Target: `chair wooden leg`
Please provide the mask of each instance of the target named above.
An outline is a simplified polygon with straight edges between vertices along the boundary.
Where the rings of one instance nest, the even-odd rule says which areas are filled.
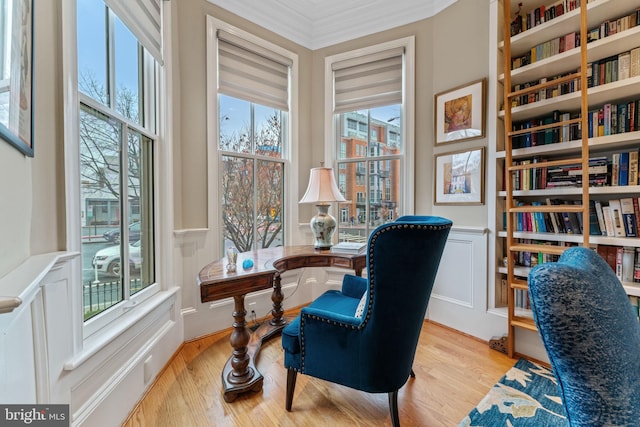
[[[286,410],[290,412],[291,411],[292,403],[295,387],[297,375],[297,371],[291,369],[287,369],[287,377],[286,400]]]
[[[390,410],[391,419],[393,427],[400,427],[399,417],[398,412],[398,406],[397,402],[398,390],[388,393]]]

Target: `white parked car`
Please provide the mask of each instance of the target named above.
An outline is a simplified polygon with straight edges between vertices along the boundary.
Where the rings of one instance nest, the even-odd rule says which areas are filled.
[[[121,274],[120,251],[120,245],[105,248],[98,251],[95,254],[92,262],[93,268],[100,272],[109,274],[114,276],[118,276]],[[136,270],[140,269],[142,260],[140,252],[141,246],[140,240],[139,240],[129,245],[129,263],[130,267]]]

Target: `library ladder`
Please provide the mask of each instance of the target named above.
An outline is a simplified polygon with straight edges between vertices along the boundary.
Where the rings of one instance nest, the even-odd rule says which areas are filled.
[[[524,213],[581,213],[583,220],[583,230],[588,230],[583,235],[581,244],[585,246],[589,245],[589,181],[588,177],[589,163],[588,131],[587,66],[587,0],[580,0],[580,36],[581,64],[579,70],[575,73],[518,90],[514,90],[511,81],[512,62],[511,57],[511,0],[503,0],[503,34],[504,100],[505,152],[505,193],[506,228],[505,253],[507,258],[508,306],[508,337],[507,348],[509,357],[516,357],[515,342],[516,327],[537,331],[532,316],[516,312],[516,291],[527,291],[528,287],[526,278],[516,276],[514,272],[515,268],[515,256],[520,252],[528,252],[558,255],[564,251],[566,247],[523,243],[514,237],[517,215]],[[543,168],[556,167],[581,163],[582,171],[587,171],[586,177],[583,172],[581,199],[580,204],[570,205],[535,205],[519,206],[514,198],[514,174],[522,171]],[[519,130],[513,130],[512,115],[513,102],[517,97],[545,89],[575,79],[580,79],[581,101],[581,117]],[[582,145],[580,157],[564,158],[547,161],[532,162],[527,164],[515,164],[512,153],[514,138],[520,136],[546,130],[552,128],[576,124],[581,122],[581,137]]]

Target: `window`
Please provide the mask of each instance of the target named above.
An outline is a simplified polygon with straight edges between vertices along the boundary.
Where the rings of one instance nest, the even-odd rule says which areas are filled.
[[[134,34],[103,0],[77,0],[78,86],[80,104],[79,133],[80,208],[82,244],[83,313],[90,330],[96,330],[125,311],[122,303],[148,297],[153,291],[155,281],[154,198],[154,148],[157,143],[157,87],[158,63]],[[124,8],[135,8],[138,2],[128,2]],[[107,0],[108,4],[117,7],[118,1]]]
[[[334,136],[332,154],[345,199],[350,200],[350,207],[341,203],[341,208],[356,213],[354,221],[344,221],[343,215],[338,225],[340,240],[351,240],[367,236],[377,226],[413,211],[412,188],[413,173],[410,154],[413,150],[413,134],[407,134],[406,129],[412,128],[413,118],[413,37],[361,50],[356,54],[350,51],[326,59],[327,85],[333,92],[334,105],[326,106],[327,114],[332,117],[331,126]],[[358,133],[353,133],[353,123],[358,123]]]
[[[217,68],[209,71],[217,77],[218,84],[217,107],[217,146],[219,157],[220,211],[222,227],[221,246],[224,251],[230,247],[236,247],[240,251],[284,245],[287,204],[285,190],[289,167],[289,107],[291,71],[294,55],[210,17],[209,25],[214,28],[217,64]]]

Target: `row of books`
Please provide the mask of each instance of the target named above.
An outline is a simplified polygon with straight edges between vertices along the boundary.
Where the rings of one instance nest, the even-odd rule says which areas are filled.
[[[532,47],[530,51],[519,57],[512,58],[511,62],[512,70],[522,67],[564,52],[580,46],[580,37],[579,32],[572,32],[567,34],[547,41]],[[605,21],[589,30],[587,34],[587,43],[602,39],[607,37],[630,29],[640,24],[640,8],[627,15],[614,19]]]
[[[531,309],[528,291],[521,289],[515,289],[514,294],[515,303],[514,306],[518,309],[524,309],[529,310]],[[496,302],[498,306],[507,306],[508,290],[508,284],[506,279],[501,279],[501,288]],[[640,317],[639,306],[640,298],[633,295],[629,295],[629,300],[634,312],[640,322]]]
[[[627,247],[607,245],[598,245],[594,248],[612,269],[620,281],[628,283],[633,282],[640,282],[640,265],[638,257],[640,256],[640,252],[635,248],[631,247]]]
[[[517,309],[523,309],[530,310],[529,296],[527,290],[519,289],[514,289],[514,307]],[[496,307],[506,307],[508,304],[508,296],[509,288],[507,279],[501,279],[501,286],[496,296]]]
[[[570,125],[560,125],[556,127],[533,131],[514,136],[512,139],[512,146],[514,149],[519,148],[525,148],[540,145],[552,144],[581,139],[581,127],[579,123],[574,123]],[[554,110],[551,114],[539,118],[535,118],[524,121],[513,122],[511,130],[516,131],[528,129],[534,129],[540,126],[552,124],[562,121],[566,121],[580,117],[579,113],[560,112],[559,110]]]
[[[510,30],[511,36],[513,36],[541,24],[551,20],[575,9],[579,8],[580,4],[580,0],[560,0],[548,5],[543,5],[537,8],[531,10],[525,13],[521,13],[520,11],[516,11],[516,16],[512,21]]]
[[[537,91],[532,91],[512,98],[512,107],[516,107],[521,105],[525,105],[552,98],[570,93],[580,90],[580,78],[569,80],[554,86],[546,87]],[[561,75],[553,76],[548,78],[544,78],[514,85],[513,92],[522,90],[565,77],[567,74],[563,74]]]
[[[514,289],[514,307],[517,309],[524,309],[529,310],[531,309],[528,291],[521,289]]]
[[[518,57],[511,57],[511,65],[513,71],[519,68],[556,55],[575,48],[580,47],[580,36],[578,32],[572,32],[567,34],[547,41],[534,46],[526,53]]]
[[[589,234],[625,238],[638,237],[638,226],[640,222],[640,213],[637,196],[618,199],[612,199],[607,201],[589,200]],[[582,212],[517,212],[514,227],[516,231],[543,233],[580,234],[584,233]],[[564,200],[547,198],[545,202],[535,201],[530,203],[515,201],[517,206],[568,205],[578,205],[582,202],[578,200]]]
[[[608,186],[625,186],[636,185],[640,184],[639,167],[639,155],[638,150],[611,153],[611,160],[605,156],[589,158],[589,187]],[[530,168],[513,171],[512,176],[512,187],[514,191],[522,191],[546,189],[574,187],[582,186],[583,175],[581,164],[573,164],[559,166]],[[513,165],[527,165],[542,162],[546,159],[537,156],[532,158],[514,161]]]
[[[541,176],[540,182],[541,188],[555,188],[578,187],[582,186],[583,176],[581,164],[573,164],[546,168],[541,168],[539,172]],[[590,187],[603,186],[607,186],[611,185],[612,167],[607,157],[597,157],[589,159],[588,176]],[[637,164],[637,150],[634,155]]]
[[[618,246],[614,245],[594,245],[590,247],[599,254],[607,263],[612,269],[621,282],[633,282],[640,283],[640,248]],[[557,262],[559,255],[548,254],[540,252],[518,252],[513,255],[515,266],[518,267],[531,268],[547,262]],[[567,247],[576,246],[576,243],[563,243],[553,244],[552,242],[527,239],[520,239],[521,243],[529,245],[534,244],[549,246],[558,246]]]
[[[590,42],[614,35],[632,28],[640,24],[640,8],[628,14],[605,21],[604,21],[598,26],[591,28],[587,33],[587,41]]]
[[[587,81],[588,87],[598,86],[622,80],[640,75],[640,46],[636,48],[596,61],[587,64]]]
[[[582,214],[573,212],[553,213],[539,212],[517,212],[515,220],[515,231],[543,233],[582,234]],[[567,200],[547,199],[546,205],[568,205],[579,204],[579,202]],[[543,202],[536,201],[531,203],[521,202],[516,202],[517,206],[542,206]],[[600,230],[593,229],[593,234],[601,235]]]
[[[612,237],[638,237],[638,226],[640,218],[640,211],[638,203],[638,197],[626,197],[619,199],[612,199],[607,202],[593,201],[593,207],[590,206],[590,223],[593,223],[591,229],[595,231],[596,224],[601,235]],[[595,212],[595,215],[591,212]]]
[[[627,152],[613,153],[612,155],[610,181],[610,186],[617,186],[638,185],[640,178],[638,172],[639,165],[638,160],[638,154],[637,150]]]
[[[640,130],[640,100],[632,100],[632,101],[616,104],[607,103],[600,108],[592,110],[588,112],[588,137],[591,138],[618,134]]]
[[[540,252],[530,252],[525,251],[521,252],[517,252],[513,254],[516,267],[531,267],[548,262],[554,262],[558,260],[559,256],[557,255]],[[574,243],[541,241],[529,239],[520,239],[521,243],[530,245],[531,244],[535,244],[547,246],[560,246],[567,247],[577,245]]]
[[[617,81],[639,76],[640,74],[640,46],[636,48],[596,61],[587,64],[587,81],[588,87],[592,87],[612,83]],[[531,92],[512,98],[512,107],[529,104],[543,100],[575,92],[581,89],[580,78],[576,78],[550,87],[546,87],[537,91]],[[514,85],[513,91],[517,91],[566,77],[567,75],[574,74],[580,70],[576,70],[576,72],[547,77],[519,84]]]
[[[618,104],[608,103],[599,108],[588,112],[588,137],[591,138],[633,132],[640,130],[640,99],[636,99]],[[581,123],[559,125],[556,127],[533,131],[514,136],[511,143],[513,148],[525,148],[539,145],[552,144],[577,140],[581,139]],[[557,109],[549,115],[524,121],[514,122],[512,126],[512,131],[518,131],[570,120],[580,118],[580,113],[561,112]]]

